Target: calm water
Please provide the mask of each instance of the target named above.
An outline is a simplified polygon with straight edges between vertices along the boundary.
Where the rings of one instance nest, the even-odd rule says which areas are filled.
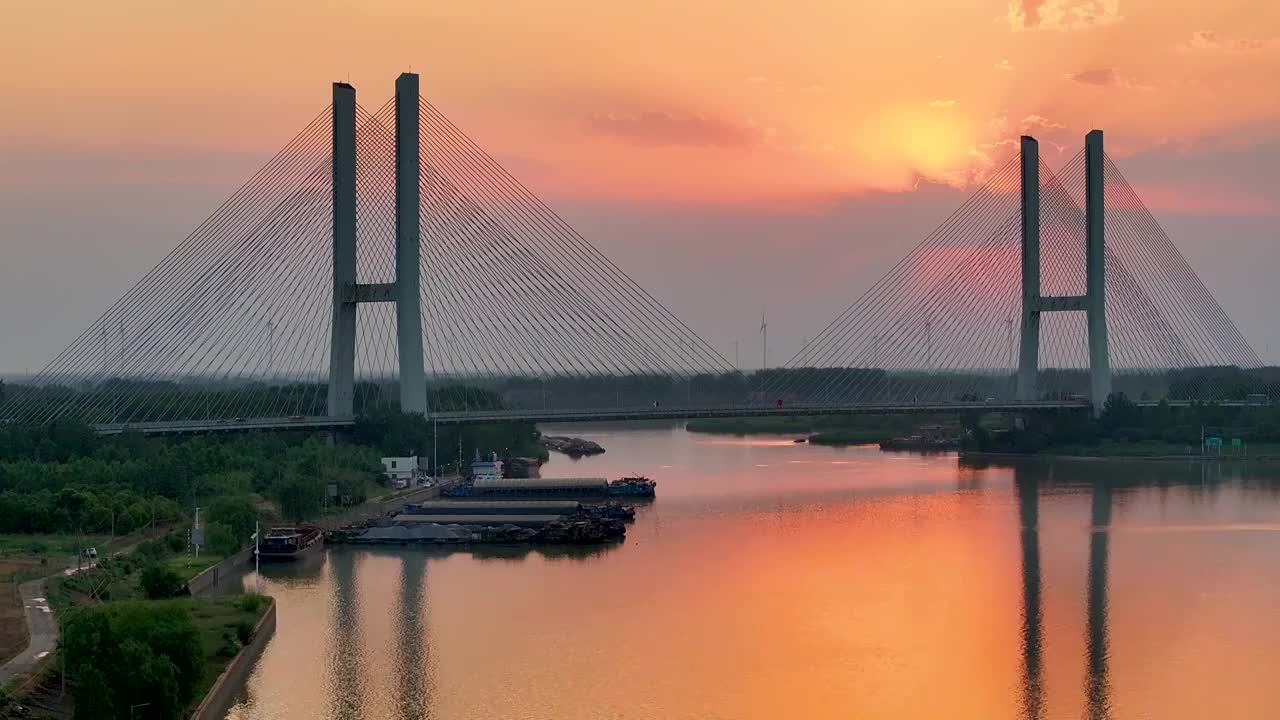
[[[410,550],[334,549],[304,565],[264,569],[263,589],[279,601],[279,628],[230,718],[309,720],[316,718],[920,718],[1276,718],[1280,709],[1280,468],[1067,461],[963,467],[954,456],[923,457],[792,444],[789,438],[719,438],[670,429],[604,430],[580,427],[549,429],[596,439],[609,449],[605,456],[574,462],[556,455],[543,476],[618,476],[638,471],[659,480],[659,500],[640,511],[624,545],[594,553],[442,553]]]

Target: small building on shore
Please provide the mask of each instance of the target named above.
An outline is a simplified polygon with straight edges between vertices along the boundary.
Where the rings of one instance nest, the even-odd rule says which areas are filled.
[[[470,477],[477,481],[486,480],[500,479],[504,477],[504,463],[497,458],[496,454],[492,455],[491,460],[481,460],[477,453],[477,458],[471,463],[470,472]]]
[[[385,457],[381,459],[384,474],[395,488],[400,489],[415,485],[425,479],[427,468],[423,467],[418,456],[409,456],[407,457]]]

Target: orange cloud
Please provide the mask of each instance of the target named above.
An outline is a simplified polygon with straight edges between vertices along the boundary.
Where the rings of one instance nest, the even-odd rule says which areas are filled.
[[[1245,38],[1226,38],[1211,30],[1199,30],[1192,33],[1190,40],[1180,48],[1186,51],[1216,54],[1247,54],[1261,51],[1274,42],[1269,43],[1261,40]]]
[[[1119,0],[1011,0],[1008,12],[1008,21],[1013,30],[1051,30],[1062,31],[1086,29],[1113,24],[1123,19],[1119,12]]]
[[[1114,68],[1107,67],[1101,68],[1089,69],[1067,74],[1067,78],[1079,84],[1098,86],[1114,86],[1131,89],[1152,89],[1151,85],[1120,74]]]
[[[700,114],[665,111],[616,112],[596,113],[587,117],[583,126],[590,133],[641,146],[678,146],[736,148],[748,147],[754,143],[754,135],[749,129],[724,120]]]

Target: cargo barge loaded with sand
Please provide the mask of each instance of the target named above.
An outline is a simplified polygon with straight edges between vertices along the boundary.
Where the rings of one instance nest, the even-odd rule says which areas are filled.
[[[634,509],[617,503],[596,505],[559,501],[512,501],[508,502],[445,500],[405,506],[402,512],[363,524],[331,531],[326,537],[326,542],[352,544],[406,544],[461,545],[488,543],[517,544],[595,544],[620,541],[625,537],[625,523],[634,518]]]
[[[586,500],[597,498],[624,497],[634,499],[653,499],[656,494],[656,482],[641,476],[630,476],[612,482],[604,478],[511,478],[480,476],[459,483],[443,491],[443,496],[451,498],[466,498],[496,496],[578,498]]]

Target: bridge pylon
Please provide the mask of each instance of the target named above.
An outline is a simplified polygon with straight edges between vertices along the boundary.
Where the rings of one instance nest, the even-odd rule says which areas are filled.
[[[1085,170],[1086,195],[1085,212],[1086,238],[1086,291],[1083,296],[1041,296],[1040,271],[1041,256],[1040,187],[1038,142],[1031,136],[1021,137],[1021,263],[1022,303],[1020,345],[1016,392],[1018,401],[1038,400],[1037,382],[1039,366],[1041,312],[1082,311],[1087,313],[1091,401],[1095,414],[1100,413],[1111,391],[1111,378],[1108,345],[1105,290],[1104,173],[1103,134],[1101,130],[1092,130],[1086,135]]]
[[[426,392],[421,315],[420,282],[421,232],[420,228],[419,79],[415,73],[403,73],[396,80],[395,114],[395,277],[392,283],[357,284],[356,262],[357,254],[356,105],[354,88],[346,83],[334,83],[332,111],[333,273],[333,307],[327,412],[330,417],[351,417],[354,413],[354,392],[357,304],[394,301],[396,308],[396,335],[398,347],[400,406],[403,412],[426,413]]]

